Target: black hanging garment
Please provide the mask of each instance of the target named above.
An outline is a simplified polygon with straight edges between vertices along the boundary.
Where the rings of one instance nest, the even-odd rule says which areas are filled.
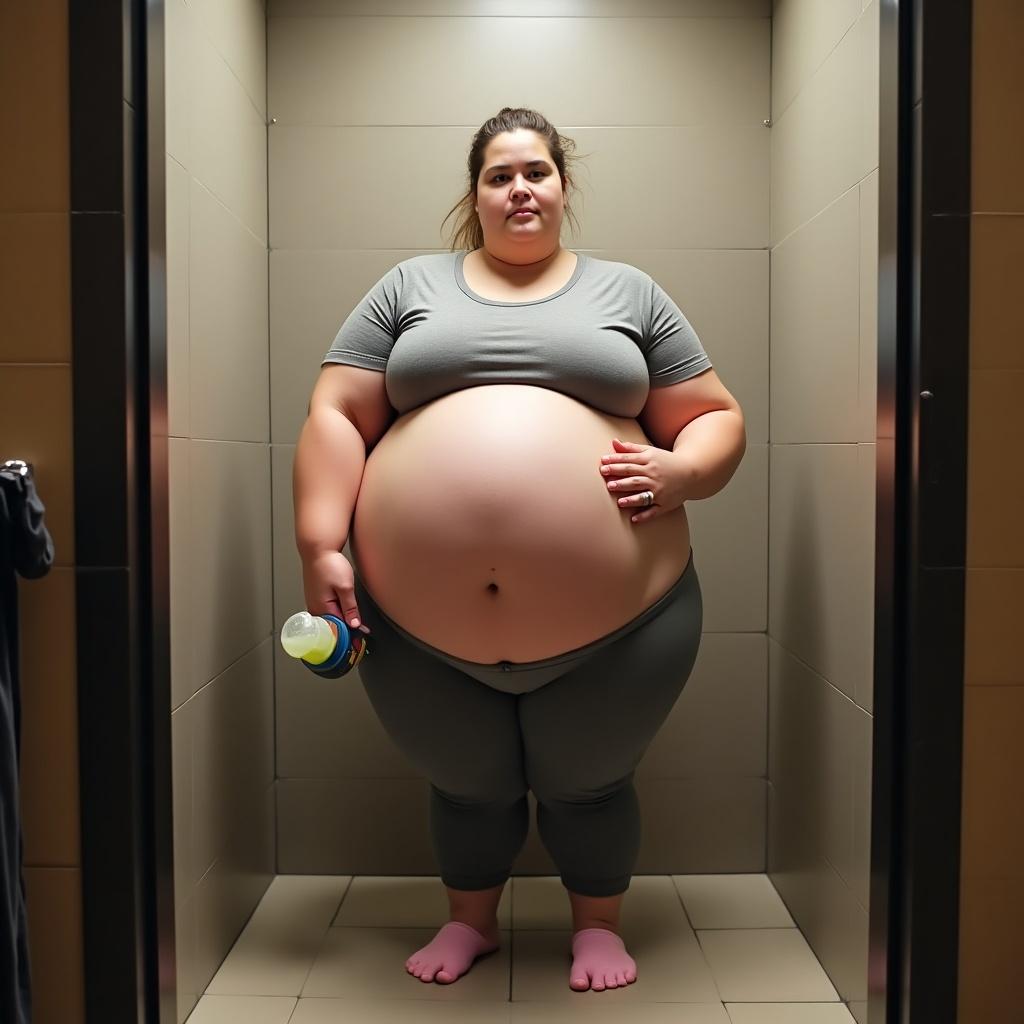
[[[43,521],[44,506],[38,498],[30,470],[23,462],[0,465],[0,1020],[5,1024],[31,1024],[31,987],[25,890],[22,872],[23,850],[19,800],[20,711],[17,587],[15,573],[30,579],[46,575],[54,559],[53,543]]]

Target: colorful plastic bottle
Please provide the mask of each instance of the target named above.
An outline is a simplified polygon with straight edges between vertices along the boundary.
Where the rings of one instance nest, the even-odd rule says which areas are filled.
[[[306,610],[290,616],[281,629],[281,644],[287,654],[301,660],[304,665],[316,674],[328,678],[337,678],[349,672],[368,652],[366,640],[362,634],[351,630],[339,617],[326,613],[321,616],[314,616]]]

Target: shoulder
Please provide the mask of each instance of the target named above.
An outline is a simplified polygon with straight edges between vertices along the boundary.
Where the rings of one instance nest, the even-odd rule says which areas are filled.
[[[447,251],[443,252],[417,254],[400,261],[392,269],[405,275],[426,275],[446,271],[452,266],[458,254],[457,252]]]
[[[591,282],[603,291],[613,289],[620,294],[627,293],[642,294],[645,288],[649,288],[652,278],[644,271],[630,264],[624,262],[600,258],[586,254],[588,260],[587,275]]]
[[[414,290],[423,283],[432,281],[445,274],[451,274],[453,253],[424,253],[400,260],[382,273],[371,288],[371,292],[378,293],[382,292],[394,297],[404,293],[408,294],[410,289]]]

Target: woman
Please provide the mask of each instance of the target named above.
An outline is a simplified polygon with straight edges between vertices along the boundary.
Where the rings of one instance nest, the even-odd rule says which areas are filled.
[[[528,788],[538,800],[537,829],[567,888],[573,916],[571,988],[601,990],[635,982],[636,966],[617,933],[620,908],[640,844],[640,815],[632,780],[636,765],[681,692],[697,656],[703,610],[683,502],[716,494],[734,474],[746,447],[743,417],[679,308],[647,274],[628,265],[563,249],[559,233],[567,203],[566,140],[537,112],[506,107],[477,131],[469,156],[469,189],[459,205],[465,215],[452,250],[405,259],[381,278],[347,318],[325,358],[294,459],[296,530],[308,610],[335,614],[373,636],[359,676],[385,730],[431,784],[431,835],[452,917],[429,944],[406,960],[406,970],[424,982],[451,983],[500,942],[495,908],[528,829]],[[350,528],[356,572],[342,553]]]

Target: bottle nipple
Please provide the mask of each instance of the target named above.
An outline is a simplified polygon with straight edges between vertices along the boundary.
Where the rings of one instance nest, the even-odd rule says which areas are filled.
[[[336,626],[320,616],[315,616],[307,611],[301,611],[291,616],[285,623],[281,631],[281,643],[283,648],[291,657],[300,658],[312,664],[321,664],[333,654],[337,641]]]

